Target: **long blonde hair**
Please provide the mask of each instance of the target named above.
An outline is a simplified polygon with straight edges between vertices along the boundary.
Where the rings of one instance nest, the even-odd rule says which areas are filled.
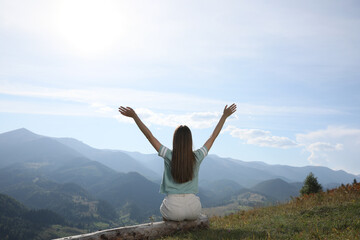
[[[192,135],[190,129],[185,125],[181,125],[174,131],[173,141],[173,145],[171,167],[171,173],[174,180],[178,183],[184,183],[192,180],[194,173],[195,157],[192,148]]]

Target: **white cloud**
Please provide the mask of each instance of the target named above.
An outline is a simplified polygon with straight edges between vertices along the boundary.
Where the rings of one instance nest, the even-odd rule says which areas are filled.
[[[108,111],[109,108],[116,109],[119,105],[123,105],[135,107],[140,107],[165,111],[189,111],[187,112],[197,111],[205,106],[211,110],[218,109],[222,109],[227,103],[223,101],[217,100],[185,94],[166,92],[162,92],[139,90],[124,88],[97,88],[93,87],[78,89],[71,89],[44,87],[36,86],[28,84],[19,84],[7,81],[0,81],[0,93],[10,95],[22,97],[30,97],[36,99],[49,99],[87,104],[92,107],[106,106]]]
[[[326,129],[314,131],[304,134],[297,134],[296,137],[297,141],[307,144],[316,140],[324,139],[325,138],[331,140],[335,140],[337,139],[341,141],[346,141],[350,137],[354,139],[355,140],[354,144],[360,144],[360,129],[353,128],[349,128],[342,126],[330,126]]]
[[[0,102],[2,112],[12,112],[55,115],[78,115],[85,116],[110,117],[115,118],[122,122],[133,122],[125,117],[120,116],[117,109],[119,105],[130,105],[134,107],[143,120],[149,124],[153,124],[163,126],[175,127],[181,124],[185,124],[194,128],[207,128],[213,126],[220,118],[220,112],[197,112],[205,106],[209,109],[213,109],[222,110],[225,103],[218,101],[185,94],[155,92],[130,89],[114,88],[64,89],[39,87],[30,85],[17,84],[4,82],[0,87],[0,93],[10,95],[21,97],[30,97],[30,100],[26,102],[17,100],[10,101],[10,100]],[[160,110],[160,112],[154,112],[150,109]],[[135,106],[143,106],[139,109]],[[47,100],[52,100],[50,104]]]
[[[135,110],[139,116],[145,123],[150,125],[152,124],[156,125],[172,127],[176,127],[180,125],[186,125],[192,128],[198,129],[207,128],[214,126],[219,120],[220,116],[220,112],[196,112],[184,114],[170,114],[156,113],[148,109],[140,108]],[[115,117],[120,121],[124,121],[129,122],[128,118],[124,116]]]
[[[310,157],[309,155],[308,160],[311,164],[316,165],[321,165],[325,166],[329,164],[329,159],[328,154],[330,154],[330,152],[339,151],[343,150],[343,145],[338,143],[339,144],[332,144],[324,142],[316,142],[306,146],[306,150],[310,152]]]
[[[296,139],[299,144],[304,147],[304,150],[310,153],[308,160],[311,164],[327,166],[334,169],[343,169],[349,172],[356,173],[360,172],[359,155],[360,157],[360,129],[354,128],[350,128],[339,126],[329,126],[327,129],[319,130],[303,134],[297,134]]]
[[[178,112],[167,119],[172,122],[171,118],[177,118],[179,114],[186,112],[197,112],[205,106],[207,110],[212,112],[221,111],[226,104],[230,104],[229,102],[186,94],[166,92],[149,91],[123,88],[98,88],[92,87],[79,89],[75,88],[71,89],[48,87],[44,87],[21,83],[0,80],[0,94],[12,95],[22,97],[29,97],[35,99],[48,99],[86,104],[97,112],[104,114],[116,110],[119,105],[131,106],[134,108],[138,107],[164,112]],[[283,116],[304,115],[310,114],[313,115],[328,115],[347,114],[335,109],[325,108],[290,106],[273,106],[259,105],[244,103],[237,103],[237,111],[234,117],[240,116]],[[183,120],[192,119],[200,119],[207,116],[206,112],[200,114],[193,114],[183,118]]]
[[[97,110],[94,110],[99,113],[107,114],[110,113],[114,113],[114,108],[112,108],[103,104],[98,103],[95,103],[91,104],[91,106],[92,107]]]
[[[243,140],[245,144],[250,144],[262,147],[270,147],[288,149],[286,148],[297,147],[302,148],[304,152],[308,152],[309,154],[307,158],[308,162],[312,165],[325,166],[333,169],[344,170],[356,174],[360,173],[360,129],[335,126],[330,126],[326,129],[314,131],[307,133],[296,134],[296,141],[287,137],[279,136],[275,136],[269,131],[258,129],[242,129],[232,126],[228,126],[223,132],[229,132],[231,136]]]
[[[196,112],[184,114],[158,114],[151,111],[150,110],[140,109],[139,112],[142,116],[143,113],[145,115],[144,120],[150,123],[164,126],[175,127],[181,125],[187,125],[192,128],[202,129],[203,128],[208,128],[214,126],[218,122],[221,115],[220,112]]]
[[[336,151],[344,149],[342,144],[336,144],[336,145],[324,142],[315,142],[317,143],[313,143],[308,146],[307,149],[313,152],[314,151],[325,151],[323,152]]]
[[[240,103],[237,108],[240,109],[242,114],[245,114],[251,116],[271,115],[272,116],[281,116],[288,115],[286,116],[303,115],[327,115],[348,114],[337,109],[327,108],[310,107],[294,106],[277,106],[257,105]]]
[[[287,137],[273,136],[270,131],[263,130],[259,129],[241,129],[234,126],[229,126],[223,131],[225,132],[229,132],[231,136],[244,140],[245,143],[259,146],[263,147],[267,147],[284,148],[284,149],[292,147],[298,147],[297,143]]]
[[[118,105],[131,106],[139,109],[148,123],[172,127],[182,124],[186,124],[195,128],[206,128],[214,126],[220,117],[220,112],[228,102],[201,97],[193,95],[174,93],[138,90],[122,88],[96,88],[92,87],[80,89],[75,88],[71,89],[48,87],[5,81],[0,81],[0,93],[3,94],[29,98],[26,109],[16,100],[0,110],[4,112],[15,112],[26,113],[30,112],[42,114],[71,115],[82,115],[106,117],[113,117],[117,116],[117,109]],[[274,106],[256,105],[244,103],[237,103],[237,111],[232,118],[238,118],[238,116],[264,116],[304,114],[339,114],[340,112],[334,109],[329,109],[281,106]],[[281,137],[271,136],[267,135],[261,138],[247,140],[251,143],[263,146],[276,146],[281,147],[293,145],[288,140]],[[52,100],[55,106],[61,106],[65,104],[70,106],[67,113],[65,106],[61,111],[53,107],[49,107],[45,100]],[[207,112],[198,112],[206,106]],[[74,109],[83,108],[79,111]],[[255,133],[255,130],[249,130]]]

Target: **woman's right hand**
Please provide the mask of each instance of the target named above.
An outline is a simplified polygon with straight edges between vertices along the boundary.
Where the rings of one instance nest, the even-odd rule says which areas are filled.
[[[122,115],[133,118],[137,116],[135,111],[130,107],[126,107],[126,108],[122,106],[120,106],[119,109],[119,111]]]
[[[237,107],[235,103],[234,102],[231,106],[227,107],[227,104],[225,107],[223,112],[223,116],[227,117],[226,118],[233,114],[236,110],[236,106]]]

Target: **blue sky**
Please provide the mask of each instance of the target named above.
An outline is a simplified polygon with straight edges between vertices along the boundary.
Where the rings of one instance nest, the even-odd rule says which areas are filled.
[[[161,143],[171,147],[173,130],[178,124],[188,124],[193,131],[194,147],[200,147],[210,135],[221,114],[223,107],[234,102],[238,105],[238,112],[228,120],[210,153],[248,161],[261,161],[271,164],[283,164],[295,166],[318,165],[360,174],[360,14],[360,3],[356,1],[246,1],[36,1],[0,0],[0,133],[24,127],[36,133],[56,137],[73,137],[97,148],[117,149],[150,153],[155,152],[132,122],[118,114],[118,105],[133,106]]]

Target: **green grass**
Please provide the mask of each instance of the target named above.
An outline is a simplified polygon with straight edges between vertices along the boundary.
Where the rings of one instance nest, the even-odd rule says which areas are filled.
[[[360,239],[360,184],[354,184],[337,188],[329,191],[316,194],[302,196],[294,199],[288,203],[276,206],[266,207],[246,211],[242,211],[223,217],[214,217],[210,218],[210,228],[205,230],[199,230],[185,233],[181,233],[161,239],[173,240],[178,239],[282,239]]]

